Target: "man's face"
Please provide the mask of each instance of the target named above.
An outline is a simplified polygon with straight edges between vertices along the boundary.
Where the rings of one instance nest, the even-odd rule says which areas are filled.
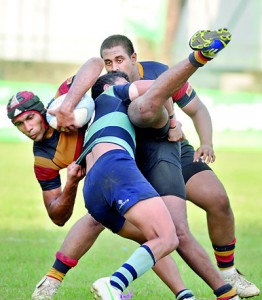
[[[125,49],[121,46],[117,46],[109,49],[104,49],[102,52],[102,57],[104,61],[105,65],[105,68],[107,72],[114,71],[120,71],[125,72],[129,77],[131,81],[133,76],[133,75],[137,68],[136,61],[136,53],[133,53],[131,57],[126,53]]]
[[[18,129],[20,131],[28,137],[34,141],[38,142],[42,140],[46,132],[46,129],[44,125],[44,122],[41,115],[38,113],[34,111],[29,111],[25,113],[24,113],[17,117],[14,123],[14,124]]]

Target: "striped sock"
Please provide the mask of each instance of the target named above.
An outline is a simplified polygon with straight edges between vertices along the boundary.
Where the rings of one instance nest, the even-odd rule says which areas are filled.
[[[231,244],[229,244],[224,246],[219,246],[213,245],[213,247],[217,263],[217,265],[221,271],[222,270],[228,269],[234,267],[234,255],[236,239],[235,237]]]
[[[141,245],[117,271],[111,276],[110,280],[110,284],[117,289],[123,292],[131,282],[143,274],[154,266],[155,262],[154,256],[149,247],[145,245]]]
[[[189,60],[192,65],[198,68],[199,67],[200,67],[204,66],[207,62],[211,60],[211,58],[208,58],[202,55],[201,51],[195,51],[193,52],[189,55]]]
[[[58,270],[52,267],[46,275],[47,276],[58,280],[61,281],[63,280],[66,274],[58,271]]]
[[[187,289],[183,289],[185,290],[181,290],[176,296],[177,300],[180,300],[187,299],[194,296],[192,291]]]
[[[235,287],[234,289],[230,284],[226,284],[214,291],[214,293],[217,297],[217,300],[229,300],[238,295],[237,294]]]
[[[62,281],[68,271],[73,267],[77,265],[78,261],[64,255],[62,252],[58,251],[56,254],[56,259],[52,267],[47,274],[48,277],[51,277],[56,279],[60,281]]]

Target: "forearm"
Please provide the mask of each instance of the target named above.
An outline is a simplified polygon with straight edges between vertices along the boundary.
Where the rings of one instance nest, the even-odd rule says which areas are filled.
[[[183,112],[187,114],[192,120],[194,124],[194,126],[199,137],[200,143],[202,145],[208,145],[212,147],[212,123],[210,115],[207,108],[199,98],[196,94],[195,94],[194,98],[190,100],[190,101],[186,106],[182,108]]]
[[[72,215],[75,202],[75,200],[77,192],[78,183],[67,183],[64,188],[60,195],[52,199],[47,207],[47,209],[49,216],[54,223],[59,226],[63,226],[69,219]]]
[[[82,97],[93,85],[103,70],[104,64],[102,59],[98,57],[94,57],[90,59],[89,59],[78,71],[70,88],[64,101],[65,104],[68,109],[69,110],[73,110],[76,105]]]
[[[212,147],[213,147],[213,134],[212,123],[211,118],[206,108],[207,107],[202,107],[192,118],[193,123],[198,134],[200,142],[200,145],[208,145]],[[204,123],[203,121],[204,119]]]

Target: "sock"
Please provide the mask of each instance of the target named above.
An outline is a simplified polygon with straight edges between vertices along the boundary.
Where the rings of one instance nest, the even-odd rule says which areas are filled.
[[[193,297],[194,296],[192,291],[187,289],[183,289],[185,290],[181,290],[176,296],[177,300],[181,300],[186,299],[190,297]]]
[[[214,291],[214,293],[217,297],[217,300],[227,300],[231,299],[237,295],[236,289],[234,288],[229,284],[226,284]]]
[[[56,259],[54,263],[52,268],[49,271],[46,276],[54,278],[60,281],[62,281],[66,274],[71,268],[76,266],[78,262],[78,260],[73,259],[64,255],[62,252],[58,251],[56,254]]]
[[[224,270],[235,267],[234,266],[234,252],[235,248],[236,238],[234,238],[234,240],[228,245],[223,246],[219,246],[213,245],[213,247],[217,263],[217,267],[218,266],[220,270]]]
[[[154,266],[155,260],[152,252],[147,245],[141,245],[117,271],[111,276],[110,280],[110,284],[117,289],[123,292],[131,282],[143,274]]]
[[[207,62],[211,60],[211,58],[208,58],[204,56],[201,52],[202,51],[196,51],[192,52],[189,56],[189,60],[192,65],[198,68],[199,67],[200,67],[204,66]]]

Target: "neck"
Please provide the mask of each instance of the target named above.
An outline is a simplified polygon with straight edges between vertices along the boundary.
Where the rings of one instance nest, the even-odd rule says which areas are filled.
[[[53,135],[54,129],[50,126],[49,125],[43,137],[43,139],[47,139],[51,137]]]
[[[129,79],[130,79],[130,82],[132,82],[140,80],[140,76],[138,67],[137,63],[136,63],[133,69],[133,71]]]

